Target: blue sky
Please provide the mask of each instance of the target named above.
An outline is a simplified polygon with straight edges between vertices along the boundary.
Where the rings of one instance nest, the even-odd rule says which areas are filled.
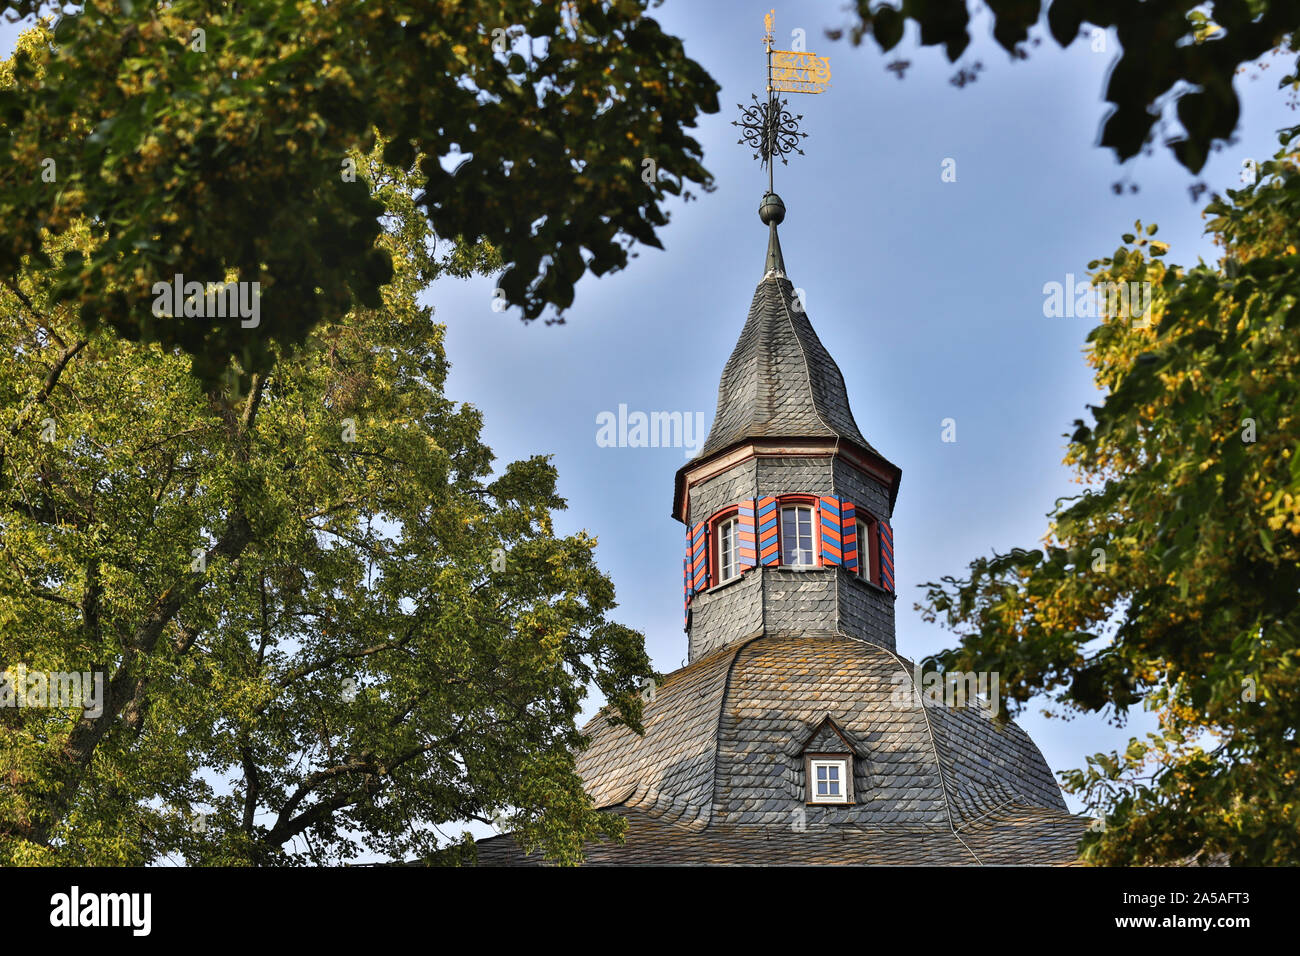
[[[951,635],[922,621],[913,607],[920,583],[961,572],[976,555],[1039,542],[1054,500],[1079,490],[1060,461],[1069,424],[1098,398],[1082,353],[1090,319],[1043,317],[1044,284],[1082,276],[1089,260],[1110,254],[1136,219],[1158,223],[1172,263],[1216,258],[1187,187],[1195,180],[1162,149],[1122,167],[1096,143],[1104,113],[1102,93],[1117,44],[1095,53],[1084,39],[1063,52],[1047,36],[1026,62],[1013,62],[993,44],[984,18],[966,60],[984,63],[978,81],[958,90],[947,81],[955,70],[936,49],[919,50],[913,29],[893,53],[825,40],[823,30],[846,23],[845,3],[809,1],[775,7],[777,46],[788,46],[792,29],[804,29],[809,50],[832,57],[832,88],[820,96],[791,96],[809,134],[804,155],[776,170],[776,187],[789,209],[781,237],[790,278],[803,290],[810,319],[844,373],[857,422],[869,441],[904,470],[895,516],[899,652],[915,659],[954,643]],[[680,597],[681,526],[670,516],[673,474],[687,457],[681,449],[598,447],[596,417],[625,403],[630,410],[701,412],[712,422],[719,375],[743,324],[763,263],[767,235],[756,214],[766,177],[729,122],[763,83],[762,18],[772,4],[671,0],[652,13],[722,85],[722,113],[705,118],[697,132],[717,191],[673,209],[672,223],[660,233],[666,251],[644,249],[623,274],[582,281],[565,326],[523,325],[516,312],[493,312],[493,278],[437,281],[425,295],[448,330],[449,395],[483,410],[486,441],[503,461],[552,453],[570,509],[557,518],[559,531],[588,530],[599,537],[599,561],[618,587],[618,620],[643,632],[657,668],[673,671],[687,656]],[[1276,85],[1278,69],[1237,77],[1244,102],[1238,142],[1215,155],[1199,177],[1218,190],[1237,185],[1243,160],[1273,155],[1277,128],[1297,122]],[[1100,719],[1048,720],[1033,709],[1020,718],[1055,771],[1081,765],[1083,755],[1122,744],[1145,720],[1117,730]],[[0,23],[0,49],[11,54],[18,27]],[[901,81],[883,67],[898,56],[913,62]],[[956,419],[956,443],[940,440],[945,418]],[[1121,178],[1141,187],[1117,197],[1109,186]],[[955,160],[956,182],[941,181],[943,160]]]

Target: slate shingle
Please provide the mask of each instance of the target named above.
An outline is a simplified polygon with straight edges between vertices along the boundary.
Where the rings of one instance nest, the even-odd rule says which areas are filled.
[[[1082,832],[1082,821],[1066,813],[1036,807],[1008,806],[967,828],[951,829],[891,824],[871,827],[843,823],[830,814],[809,814],[802,827],[714,826],[696,832],[659,820],[642,811],[619,806],[614,811],[628,820],[625,843],[599,842],[587,848],[587,865],[744,866],[910,865],[914,866],[1037,865],[1071,865],[1075,862],[1074,849]],[[478,864],[489,866],[535,866],[545,864],[540,855],[524,855],[509,834],[477,842]]]
[[[576,765],[595,803],[629,819],[627,843],[590,846],[590,864],[1068,864],[1086,822],[1068,813],[1047,765],[1029,737],[1013,723],[999,729],[983,709],[923,701],[912,692],[913,664],[884,648],[830,631],[769,633],[724,649],[670,674],[644,709],[644,736],[608,724],[603,712],[583,729],[593,740]],[[856,803],[848,808],[806,805],[803,746],[828,716],[853,744]],[[522,856],[508,835],[479,842],[482,865],[541,863]]]
[[[842,373],[819,339],[804,311],[798,306],[793,285],[786,277],[771,272],[758,283],[744,329],[722,373],[714,424],[700,454],[701,459],[745,439],[764,437],[794,438],[807,437],[844,438],[874,452],[860,432],[848,404]]]

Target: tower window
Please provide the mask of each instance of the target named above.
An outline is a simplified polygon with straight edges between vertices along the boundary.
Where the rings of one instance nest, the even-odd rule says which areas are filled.
[[[739,520],[733,517],[718,523],[716,527],[718,583],[723,583],[739,575],[740,569],[738,544]]]
[[[790,566],[814,566],[813,512],[811,506],[785,506],[781,512],[781,544],[782,564]]]
[[[868,581],[874,581],[872,562],[873,551],[870,526],[868,522],[859,519],[856,523],[858,566],[858,576],[862,579]]]
[[[848,803],[848,759],[812,759],[808,761],[809,775],[809,803]]]

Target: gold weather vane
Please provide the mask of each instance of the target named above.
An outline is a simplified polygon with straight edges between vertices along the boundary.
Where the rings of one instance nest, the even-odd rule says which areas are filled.
[[[825,91],[830,85],[831,74],[829,57],[821,57],[806,51],[777,50],[773,48],[774,9],[764,19],[766,30],[764,40],[768,61],[768,92],[781,92],[817,94]]]
[[[789,164],[785,157],[789,152],[804,153],[798,146],[799,141],[809,135],[797,129],[803,114],[792,115],[785,109],[786,101],[777,97],[776,93],[823,93],[830,85],[830,69],[829,58],[802,51],[777,50],[773,48],[774,9],[764,16],[765,31],[763,39],[767,62],[767,98],[763,102],[754,94],[751,106],[736,105],[741,111],[741,119],[731,124],[741,128],[742,135],[738,143],[748,145],[755,150],[754,157],[768,168],[768,193],[773,191],[773,161],[779,157],[783,164]]]

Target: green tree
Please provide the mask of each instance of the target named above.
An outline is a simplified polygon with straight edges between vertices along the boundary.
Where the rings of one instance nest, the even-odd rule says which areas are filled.
[[[183,347],[207,381],[225,372],[233,355],[247,371],[264,370],[280,344],[301,342],[318,322],[343,316],[355,303],[374,308],[393,267],[377,237],[380,206],[346,164],[353,151],[369,154],[379,132],[389,164],[408,169],[418,153],[425,184],[419,200],[439,237],[484,239],[499,251],[506,273],[499,282],[505,298],[529,319],[570,306],[579,277],[622,269],[635,242],[656,247],[669,196],[691,196],[686,184],[713,187],[697,142],[685,132],[702,112],[717,112],[717,85],[645,11],[648,0],[570,0],[563,4],[530,0],[476,0],[447,4],[399,0],[167,0],[86,0],[81,11],[18,50],[11,88],[0,92],[0,276],[38,265],[50,271],[52,301],[72,306],[86,329],[107,325],[126,338]],[[176,321],[153,315],[153,284],[178,274],[197,281],[260,281],[263,319],[253,332],[233,324]],[[88,222],[94,244],[48,262],[41,237],[80,228]],[[10,0],[11,10],[36,13],[41,0]]]
[[[1146,317],[1115,310],[1091,333],[1089,358],[1105,398],[1090,426],[1078,420],[1067,458],[1087,487],[1079,497],[1058,502],[1044,547],[975,560],[966,578],[929,583],[923,611],[961,633],[961,645],[931,661],[936,667],[998,671],[1014,710],[1035,694],[1049,693],[1065,713],[1103,712],[1121,720],[1133,707],[1144,706],[1158,717],[1159,732],[1132,740],[1124,753],[1097,754],[1064,779],[1106,823],[1081,844],[1084,860],[1102,864],[1164,863],[1225,853],[1234,865],[1300,863],[1300,546],[1300,158],[1295,142],[1260,169],[1260,181],[1208,205],[1208,228],[1224,251],[1220,263],[1186,268],[1163,263],[1165,247],[1139,226],[1110,257],[1093,263],[1093,282],[1104,290],[1150,282],[1153,303]]]
[[[1099,144],[1112,149],[1122,162],[1137,154],[1152,138],[1164,104],[1173,99],[1182,132],[1166,144],[1185,168],[1198,173],[1216,142],[1229,140],[1236,128],[1241,107],[1232,82],[1241,68],[1274,49],[1300,53],[1300,9],[1290,0],[1088,0],[991,0],[986,4],[969,4],[967,0],[904,0],[901,4],[856,0],[856,20],[847,30],[855,46],[870,32],[883,52],[898,46],[908,20],[918,25],[921,46],[942,45],[950,62],[957,62],[970,45],[971,6],[986,8],[992,20],[993,38],[1015,59],[1026,59],[1033,29],[1045,13],[1051,35],[1063,48],[1072,45],[1085,25],[1115,30],[1120,46],[1106,89],[1106,102],[1111,105]],[[1300,90],[1300,56],[1296,72],[1281,79],[1280,86]],[[953,82],[961,86],[978,71],[978,63],[961,69]]]
[[[303,350],[279,350],[243,393],[198,382],[180,350],[125,341],[103,329],[86,331],[33,271],[0,292],[0,590],[0,669],[104,673],[107,684],[102,715],[56,709],[0,708],[0,864],[142,864],[166,858],[197,864],[289,864],[346,860],[366,851],[397,859],[432,853],[439,823],[506,816],[526,844],[571,863],[589,838],[619,835],[621,820],[595,812],[574,769],[577,714],[589,686],[596,685],[634,727],[640,719],[637,689],[652,672],[640,635],[607,619],[615,591],[594,563],[592,537],[554,534],[555,471],[541,456],[495,469],[476,409],[446,399],[443,329],[415,296],[446,263],[431,259],[429,228],[414,199],[420,179],[381,165],[378,153],[355,157],[364,184],[386,211],[379,242],[396,266],[378,304],[315,327]],[[95,227],[74,223],[47,241],[52,262],[99,242]],[[491,247],[462,245],[452,257],[453,270],[494,262]]]

